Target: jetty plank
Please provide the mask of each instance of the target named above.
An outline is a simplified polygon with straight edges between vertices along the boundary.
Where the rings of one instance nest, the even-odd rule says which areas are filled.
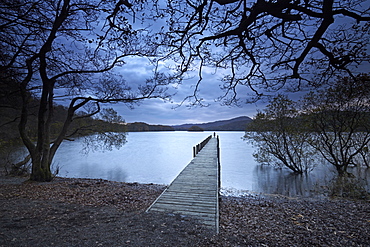
[[[147,210],[147,212],[153,211],[174,213],[197,218],[201,222],[206,226],[218,233],[219,211],[219,178],[218,143],[218,138],[211,138],[205,146],[196,155],[193,159],[179,174],[172,182],[169,186],[154,202]]]

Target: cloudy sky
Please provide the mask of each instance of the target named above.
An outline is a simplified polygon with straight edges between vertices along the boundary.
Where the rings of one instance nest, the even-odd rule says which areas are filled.
[[[174,125],[186,123],[201,123],[227,119],[242,116],[247,116],[252,117],[256,112],[256,105],[246,105],[242,107],[232,107],[222,106],[216,102],[207,107],[197,107],[189,108],[185,106],[174,108],[177,104],[165,103],[159,100],[147,100],[147,101],[136,107],[132,110],[123,105],[115,105],[114,108],[124,118],[126,122],[145,122],[151,124],[155,124]]]
[[[187,106],[187,102],[184,102],[180,107],[180,103],[184,100],[186,96],[192,95],[198,78],[195,76],[191,78],[184,80],[181,85],[176,85],[176,88],[169,88],[169,92],[175,94],[170,101],[165,101],[158,99],[149,99],[140,103],[132,109],[123,104],[116,104],[111,106],[129,123],[134,122],[144,122],[150,124],[174,125],[188,123],[201,123],[229,119],[241,116],[246,116],[253,117],[256,113],[257,109],[261,109],[265,106],[265,102],[259,102],[252,104],[243,104],[239,107],[224,106],[216,100],[224,93],[220,88],[222,72],[216,72],[211,69],[203,71],[203,80],[199,89],[199,95],[204,99],[204,103],[210,105],[206,107],[195,106],[191,107]],[[122,68],[121,72],[124,76],[125,80],[130,84],[138,84],[143,82],[153,73],[147,60],[135,58],[127,62]]]
[[[215,100],[225,93],[220,89],[221,82],[221,78],[227,75],[227,71],[223,71],[220,69],[216,71],[211,68],[203,68],[202,81],[198,90],[198,96],[204,99],[204,103],[210,105],[207,107],[187,107],[186,102],[180,106],[179,105],[186,97],[193,94],[198,78],[196,70],[193,74],[189,73],[189,77],[179,85],[175,85],[177,88],[169,88],[169,92],[175,94],[172,98],[170,102],[165,102],[158,99],[149,99],[132,109],[121,103],[112,106],[123,118],[127,122],[145,122],[149,124],[155,124],[174,125],[188,123],[202,123],[233,118],[241,116],[253,117],[256,113],[258,109],[262,110],[265,106],[267,102],[259,102],[252,104],[241,103],[239,107],[232,107],[220,105],[222,103]],[[118,72],[123,75],[128,85],[134,85],[143,84],[147,78],[153,75],[153,66],[144,58],[137,58],[127,59],[124,66],[120,68]],[[238,97],[241,97],[241,102],[245,102],[247,95],[251,93],[250,89],[246,88],[238,88]],[[165,20],[157,21],[151,24],[151,28],[160,30],[161,26],[166,26]],[[305,93],[301,93],[295,95],[290,93],[289,94],[292,99],[296,99]],[[157,70],[166,70],[166,64],[162,64]],[[136,22],[134,27],[146,24]]]

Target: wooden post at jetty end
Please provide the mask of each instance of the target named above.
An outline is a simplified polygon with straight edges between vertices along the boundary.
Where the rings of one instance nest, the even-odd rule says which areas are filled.
[[[147,210],[147,212],[155,211],[173,213],[193,217],[197,219],[206,226],[210,228],[217,234],[219,231],[219,191],[220,185],[219,144],[219,138],[210,136],[200,144],[201,149],[195,148],[193,152],[195,157],[180,173],[169,186],[154,202]]]

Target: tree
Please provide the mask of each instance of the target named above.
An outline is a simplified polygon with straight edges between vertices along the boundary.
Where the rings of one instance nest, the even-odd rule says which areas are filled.
[[[238,92],[243,91],[245,96],[250,95],[253,100],[260,98],[267,91],[276,91],[283,88],[291,90],[299,90],[307,86],[319,86],[339,74],[353,77],[365,69],[369,62],[369,26],[370,15],[368,2],[364,0],[335,1],[331,0],[314,1],[310,0],[301,1],[297,0],[226,0],[174,1],[170,0],[164,7],[160,5],[161,1],[156,1],[157,3],[151,12],[153,18],[161,19],[167,15],[167,44],[170,44],[172,59],[177,62],[179,74],[183,74],[196,69],[199,74],[199,80],[191,97],[196,102],[203,101],[198,94],[204,72],[209,71],[208,67],[214,67],[218,74],[222,74],[223,88],[225,92],[221,98],[228,104],[238,103]],[[166,30],[165,26],[161,27]]]
[[[141,5],[139,0],[134,6],[126,1],[118,1],[94,0],[90,1],[76,0],[45,0],[41,1],[33,0],[5,0],[0,2],[0,72],[7,75],[7,78],[1,78],[1,83],[12,81],[17,84],[22,98],[19,125],[20,136],[30,155],[32,163],[31,180],[42,181],[50,181],[52,177],[50,167],[56,152],[63,140],[71,135],[69,129],[73,121],[93,116],[101,110],[101,104],[122,102],[129,105],[142,100],[152,98],[167,98],[166,87],[171,81],[168,76],[157,71],[143,83],[131,82],[126,82],[120,72],[126,63],[134,57],[155,57],[157,53],[157,44],[152,41],[154,34],[144,28],[135,28],[130,24],[130,19],[135,20],[135,13],[139,12]],[[63,125],[55,140],[51,138],[51,129],[53,117],[53,111],[56,98],[70,101]],[[30,124],[29,120],[30,102],[36,98],[38,101],[36,138],[32,139],[30,135]],[[84,113],[77,114],[82,108]]]
[[[317,92],[307,93],[298,108],[295,102],[289,100],[284,96],[275,97],[270,103],[264,113],[260,112],[256,116],[254,121],[248,127],[251,132],[246,132],[245,138],[259,147],[256,156],[258,160],[273,161],[272,156],[294,171],[300,172],[301,168],[307,169],[313,160],[315,152],[336,168],[339,175],[346,175],[348,165],[363,166],[369,166],[368,148],[370,143],[370,75],[362,74],[354,78],[338,78],[334,84]]]
[[[205,130],[198,126],[192,126],[187,130],[190,131],[196,131],[194,132],[200,131],[201,132]]]
[[[363,74],[353,78],[340,78],[332,85],[326,89],[308,94],[305,98],[304,110],[307,115],[314,134],[310,141],[311,145],[331,164],[337,169],[339,175],[343,175],[347,174],[347,169],[350,164],[357,165],[362,163],[368,166],[368,147],[370,143],[370,79],[369,75]]]
[[[299,116],[297,107],[295,102],[289,99],[284,95],[279,95],[271,99],[264,112],[260,112],[256,115],[254,120],[248,125],[244,138],[249,141],[257,147],[257,151],[254,155],[258,162],[271,164],[274,163],[280,166],[284,166],[297,173],[307,172],[313,168],[314,154],[315,153],[307,142],[310,134],[305,128],[305,125]]]

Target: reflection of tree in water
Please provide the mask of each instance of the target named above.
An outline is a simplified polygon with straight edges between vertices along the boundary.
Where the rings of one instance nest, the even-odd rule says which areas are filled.
[[[22,150],[22,149],[15,146],[7,146],[9,147],[4,147],[0,148],[0,160],[1,164],[5,164],[7,162],[14,162],[12,163],[18,162],[19,158],[20,159],[22,158],[20,156],[26,153],[26,150]]]
[[[356,199],[370,199],[370,169],[366,167],[356,166],[358,167],[352,167],[348,169],[348,175],[344,176],[336,176],[328,182],[326,187],[327,189],[326,193],[330,196],[339,197],[351,198]]]
[[[107,172],[107,179],[113,181],[115,181],[126,182],[127,180],[128,175],[127,174],[121,167],[117,167],[117,166]]]
[[[85,162],[78,166],[80,168],[76,171],[72,171],[72,175],[74,173],[76,177],[91,178],[99,178],[106,179],[111,181],[126,182],[127,180],[128,175],[127,174],[122,167],[118,166],[109,166],[109,170],[108,168],[103,168],[105,167],[100,165],[97,163]]]
[[[287,196],[300,196],[309,197],[314,196],[313,190],[315,190],[317,180],[312,174],[301,174],[293,173],[285,169],[277,169],[273,167],[263,165],[259,165],[254,168],[254,173],[257,178],[259,190],[264,193],[271,194],[279,194]]]
[[[16,145],[6,145],[2,147],[0,147],[0,172],[5,172],[5,174],[16,175],[23,175],[28,173],[30,169],[30,161],[29,157],[25,158],[27,155],[27,151],[24,147],[20,147]]]
[[[349,171],[352,175],[351,177],[341,178],[337,176],[335,172],[330,169],[330,166],[321,166],[309,173],[305,173],[301,174],[293,173],[286,169],[278,169],[274,167],[265,165],[257,165],[253,172],[257,180],[257,191],[268,194],[277,194],[294,197],[296,196],[309,197],[314,197],[322,195],[337,196],[342,196],[354,198],[362,198],[369,195],[370,189],[370,169],[359,167],[350,168]]]
[[[337,176],[331,180],[328,184],[327,188],[327,192],[328,196],[335,197],[339,197],[355,199],[370,199],[370,192],[367,180],[361,179],[360,177],[352,176]]]

